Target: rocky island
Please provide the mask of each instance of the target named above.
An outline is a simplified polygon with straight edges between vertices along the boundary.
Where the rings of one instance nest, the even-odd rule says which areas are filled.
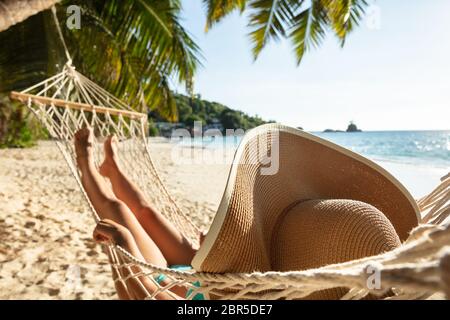
[[[357,128],[356,124],[355,124],[352,122],[351,121],[347,128],[346,132],[361,132],[362,130]]]
[[[326,129],[322,132],[330,132],[334,133],[341,132],[361,132],[362,130],[357,127],[353,122],[350,122],[350,123],[347,128],[346,131],[340,130],[328,129]]]

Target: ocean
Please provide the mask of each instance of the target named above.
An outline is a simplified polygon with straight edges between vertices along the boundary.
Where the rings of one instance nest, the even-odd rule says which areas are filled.
[[[344,133],[312,133],[318,136],[350,149],[372,160],[384,168],[403,184],[415,198],[419,198],[428,194],[439,184],[440,178],[450,172],[450,131],[370,131],[366,132]]]
[[[370,159],[382,166],[397,178],[417,198],[430,192],[439,182],[439,178],[450,172],[450,130],[446,131],[372,131],[348,133],[344,132],[312,132],[310,133],[349,149]],[[223,147],[225,142],[226,148],[238,148],[240,137],[224,137],[223,139],[195,138],[186,142],[198,147],[211,148]]]
[[[397,163],[443,168],[450,168],[450,130],[448,131],[377,131],[355,132],[351,133],[343,132],[309,132],[312,134],[347,148],[368,158],[375,161],[387,161]],[[199,138],[195,138],[186,142],[198,147],[215,148],[223,146],[223,142],[228,147],[237,148],[240,138],[227,136],[221,140],[217,138],[213,139],[209,137]]]
[[[364,156],[375,161],[387,161],[407,164],[420,165],[450,169],[450,131],[366,131],[368,132],[340,133],[321,133],[313,132],[313,134],[347,148]]]

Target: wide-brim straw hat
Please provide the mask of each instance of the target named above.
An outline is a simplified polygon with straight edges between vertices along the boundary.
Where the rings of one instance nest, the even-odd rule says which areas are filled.
[[[236,151],[222,199],[209,231],[191,264],[198,271],[221,273],[226,272],[281,271],[303,270],[377,254],[393,249],[406,239],[410,231],[419,223],[419,211],[415,201],[406,189],[390,174],[378,165],[358,154],[306,132],[277,124],[268,124],[253,129],[245,135]]]

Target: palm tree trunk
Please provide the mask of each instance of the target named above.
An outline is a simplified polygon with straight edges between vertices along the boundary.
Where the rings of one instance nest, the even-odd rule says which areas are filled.
[[[20,22],[26,19],[30,16],[36,14],[49,8],[53,5],[59,2],[61,0],[0,0],[0,32],[6,30],[11,26]]]

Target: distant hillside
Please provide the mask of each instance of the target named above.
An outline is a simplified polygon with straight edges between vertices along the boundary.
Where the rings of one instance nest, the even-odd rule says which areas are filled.
[[[151,113],[150,116],[153,128],[151,134],[155,135],[159,134],[164,135],[170,135],[170,131],[175,128],[183,127],[192,130],[195,121],[201,121],[204,130],[212,128],[218,129],[223,132],[226,129],[235,129],[239,128],[247,130],[265,123],[274,121],[265,121],[257,116],[250,116],[241,111],[235,110],[219,103],[200,99],[200,94],[192,98],[179,94],[175,94],[175,98],[178,111],[179,119],[179,123],[168,123],[156,114]]]

